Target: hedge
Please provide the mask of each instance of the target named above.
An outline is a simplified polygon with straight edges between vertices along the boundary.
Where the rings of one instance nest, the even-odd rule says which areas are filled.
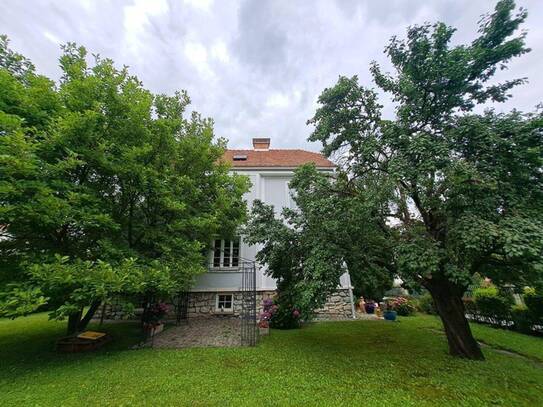
[[[535,333],[543,329],[543,296],[534,292],[530,292],[524,295],[524,301],[526,305],[515,305],[512,295],[502,292],[495,286],[477,288],[473,292],[473,296],[468,298],[464,298],[466,313],[468,318],[477,322],[488,324],[502,328],[513,329],[523,333]]]

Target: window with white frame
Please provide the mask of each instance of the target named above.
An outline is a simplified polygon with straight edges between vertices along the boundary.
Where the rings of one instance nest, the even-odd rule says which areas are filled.
[[[214,240],[212,250],[212,268],[237,268],[239,264],[240,241],[238,237],[237,239],[231,240],[218,239]]]
[[[229,312],[233,312],[233,294],[217,294],[216,297],[216,311],[224,313]]]

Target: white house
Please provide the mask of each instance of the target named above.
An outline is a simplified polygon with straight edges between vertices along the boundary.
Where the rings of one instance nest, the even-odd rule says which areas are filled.
[[[268,204],[272,204],[278,214],[285,207],[293,207],[294,203],[291,197],[288,184],[293,175],[293,171],[299,166],[308,163],[314,163],[319,170],[334,173],[335,165],[320,154],[302,150],[270,149],[270,138],[254,138],[252,150],[227,150],[224,159],[232,164],[232,171],[248,176],[252,185],[245,197],[249,209],[256,198]],[[199,275],[189,295],[188,306],[188,316],[235,315],[239,314],[241,307],[242,272],[241,267],[244,261],[254,262],[258,247],[245,244],[241,238],[231,240],[215,239],[209,258],[209,272]],[[337,293],[332,295],[324,309],[318,312],[318,316],[325,318],[354,318],[354,310],[350,277],[346,272],[339,281]],[[276,289],[276,281],[265,274],[265,269],[262,265],[256,264],[255,286],[257,307],[261,304],[263,299],[273,295]]]

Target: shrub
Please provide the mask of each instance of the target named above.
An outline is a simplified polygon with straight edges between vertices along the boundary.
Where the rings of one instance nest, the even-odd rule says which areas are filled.
[[[502,294],[495,285],[489,287],[483,287],[475,289],[473,293],[477,313],[485,317],[501,320],[508,319],[510,316],[511,307],[513,304],[513,297]]]
[[[259,323],[259,327],[263,328],[267,328],[270,326],[270,322],[272,319],[278,307],[277,306],[272,299],[265,299],[263,302],[263,310],[261,314],[260,313]]]
[[[419,311],[430,315],[434,315],[438,313],[437,312],[433,299],[429,293],[424,294],[418,298],[418,309]]]
[[[522,305],[516,305],[512,307],[511,313],[514,324],[514,329],[519,332],[524,333],[532,333],[532,327],[534,323],[532,315],[530,311],[526,306]]]
[[[165,303],[159,302],[158,303],[154,303],[145,309],[144,313],[142,316],[142,322],[146,325],[156,326],[161,323],[162,318],[168,313],[168,307]]]
[[[416,310],[416,308],[413,300],[408,299],[404,297],[397,297],[388,300],[387,305],[387,309],[390,310],[396,311],[398,315],[403,316],[408,316],[413,314]]]
[[[498,288],[496,286],[492,285],[488,286],[482,286],[478,287],[473,290],[473,298],[476,299],[479,297],[494,297],[498,296],[499,292]]]
[[[301,309],[293,304],[292,298],[281,292],[273,301],[273,307],[274,311],[269,321],[272,328],[285,329],[292,329],[300,327],[303,319]]]
[[[525,294],[523,298],[529,312],[534,323],[539,323],[543,322],[543,295],[539,294],[534,291],[532,291]]]
[[[270,326],[274,328],[283,329],[292,329],[300,327],[301,323],[300,315],[300,311],[294,307],[290,307],[284,306],[279,305],[275,313],[272,317],[270,322]]]
[[[478,315],[478,311],[476,306],[475,301],[472,297],[464,297],[463,300],[465,311],[468,315],[469,314],[476,316]]]

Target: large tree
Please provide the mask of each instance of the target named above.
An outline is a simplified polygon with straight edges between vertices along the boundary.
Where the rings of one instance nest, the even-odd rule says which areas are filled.
[[[212,121],[194,113],[187,118],[185,112],[190,100],[185,92],[178,92],[174,96],[152,95],[126,67],[117,70],[112,61],[95,56],[93,65],[89,65],[86,50],[73,44],[64,46],[60,62],[63,75],[59,84],[37,74],[31,63],[7,47],[7,39],[3,36],[0,45],[0,211],[0,225],[4,226],[0,247],[4,269],[11,270],[2,278],[11,284],[4,290],[3,313],[13,316],[29,312],[46,303],[53,308],[53,317],[68,317],[70,333],[84,328],[102,301],[122,293],[154,295],[185,289],[191,284],[194,275],[205,270],[206,247],[214,235],[231,233],[244,216],[245,207],[241,197],[247,188],[246,178],[229,174],[227,165],[220,161],[226,141],[214,138]],[[88,306],[89,310],[84,317],[81,311]]]
[[[522,78],[499,83],[492,79],[497,69],[504,69],[510,60],[529,51],[525,46],[523,34],[515,34],[528,13],[521,9],[516,15],[514,1],[504,0],[497,3],[494,13],[482,17],[478,37],[469,44],[451,45],[454,29],[442,23],[409,27],[405,41],[393,37],[385,50],[395,70],[392,74],[384,73],[375,62],[371,66],[374,82],[386,94],[390,94],[397,110],[393,120],[383,119],[376,91],[359,86],[357,77],[341,77],[335,86],[324,90],[319,99],[320,106],[310,121],[316,127],[309,140],[323,142],[325,155],[340,154],[351,186],[362,194],[369,190],[385,199],[376,208],[395,233],[394,262],[398,273],[406,281],[423,285],[431,294],[444,325],[451,355],[483,360],[483,355],[471,332],[465,316],[462,296],[476,272],[500,281],[524,284],[538,280],[542,271],[543,225],[542,114],[524,115],[520,113],[497,114],[490,110],[481,116],[472,112],[477,105],[487,102],[501,102],[508,99],[510,89],[525,82]]]

